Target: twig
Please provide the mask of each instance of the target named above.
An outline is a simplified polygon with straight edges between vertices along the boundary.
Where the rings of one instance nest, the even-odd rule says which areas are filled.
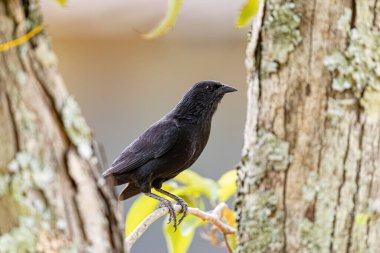
[[[229,244],[227,236],[227,234],[223,234],[225,242],[226,247],[229,252],[229,253],[233,253],[233,250],[232,250],[230,245]]]
[[[220,203],[211,213],[205,212],[197,208],[188,207],[188,214],[191,214],[203,220],[211,223],[219,229],[224,235],[231,234],[236,234],[236,229],[229,225],[223,222],[220,217],[221,210],[227,207],[225,203]],[[151,225],[158,219],[163,216],[167,214],[169,210],[166,206],[158,209],[153,212],[140,223],[131,233],[126,239],[127,252],[130,252],[130,250],[135,243],[142,235],[147,229]],[[174,208],[177,212],[181,210],[181,206],[175,204]]]
[[[223,210],[226,208],[228,208],[227,204],[223,202],[222,202],[218,204],[212,212],[215,216],[216,215],[220,218],[222,218]]]

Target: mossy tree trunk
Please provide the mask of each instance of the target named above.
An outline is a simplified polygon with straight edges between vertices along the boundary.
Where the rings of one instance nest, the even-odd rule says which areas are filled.
[[[293,0],[267,0],[262,2],[259,12],[254,21],[247,49],[246,63],[248,71],[248,109],[242,162],[238,170],[238,193],[236,205],[239,228],[237,252],[346,252],[356,253],[365,252],[380,252],[380,60],[380,0],[343,0],[339,1]]]
[[[82,116],[77,104],[67,92],[57,68],[56,58],[51,48],[46,33],[42,32],[22,45],[0,53],[0,208],[0,251],[12,253],[35,252],[123,252],[123,239],[119,227],[120,221],[113,192],[99,178],[101,165],[95,154],[91,133]],[[42,24],[40,9],[36,0],[1,0],[0,5],[0,43],[10,41],[23,35],[38,25]]]

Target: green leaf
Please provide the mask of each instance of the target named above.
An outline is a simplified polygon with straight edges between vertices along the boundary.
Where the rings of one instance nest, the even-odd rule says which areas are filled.
[[[167,12],[165,16],[157,26],[151,31],[146,34],[142,36],[146,39],[155,39],[165,34],[173,27],[178,16],[182,5],[182,0],[168,0],[168,7]]]
[[[369,215],[367,215],[362,213],[358,213],[357,215],[356,213],[355,220],[356,224],[360,225],[364,225],[367,224],[368,220],[372,217]]]
[[[233,252],[235,252],[237,243],[236,242],[236,235],[234,234],[230,235],[226,235],[227,240],[228,244]]]
[[[257,13],[260,1],[261,0],[246,0],[246,2],[242,7],[240,10],[240,14],[237,20],[236,25],[238,28],[242,28],[247,25],[247,24],[256,13]]]
[[[165,220],[163,226],[163,230],[166,241],[167,242],[168,252],[173,253],[186,253],[191,244],[197,227],[203,224],[204,222],[198,218],[194,216],[187,216],[178,228],[175,233],[171,222],[169,225]]]
[[[59,5],[64,6],[66,5],[66,0],[56,0],[56,1]]]
[[[202,194],[209,198],[211,202],[215,202],[217,200],[218,196],[218,186],[216,182],[214,180],[207,178],[201,176],[195,172],[191,170],[186,170],[173,179],[177,181],[184,184],[183,191],[187,192],[186,193],[186,194],[193,195],[198,196],[196,195]]]
[[[146,217],[154,211],[159,204],[159,201],[156,200],[152,198],[143,195],[137,199],[132,205],[129,210],[126,220],[125,229],[126,236],[128,236]]]
[[[219,200],[220,202],[224,202],[235,193],[236,189],[237,173],[236,169],[232,170],[231,170],[222,175],[218,181],[219,191],[218,189]]]

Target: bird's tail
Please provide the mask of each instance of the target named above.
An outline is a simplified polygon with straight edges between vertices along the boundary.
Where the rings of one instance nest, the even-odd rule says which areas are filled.
[[[106,170],[108,171],[103,172],[102,176],[105,180],[107,185],[112,187],[118,185],[118,181],[116,177],[112,174],[107,172],[110,170]]]
[[[111,175],[112,175],[112,168],[113,167],[109,168],[105,171],[102,173],[102,177],[106,178]]]
[[[114,186],[116,186],[127,183],[129,180],[129,175],[128,173],[120,174],[113,174],[111,168],[102,173],[102,177],[106,179],[107,184]]]
[[[125,200],[134,196],[140,193],[141,192],[139,188],[139,187],[132,183],[128,183],[126,186],[119,195],[118,200],[121,201]]]

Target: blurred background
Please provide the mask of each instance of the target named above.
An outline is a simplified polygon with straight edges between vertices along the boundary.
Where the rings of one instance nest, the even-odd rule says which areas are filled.
[[[242,145],[246,106],[246,93],[244,61],[247,29],[238,30],[235,26],[238,11],[244,0],[235,1],[227,0],[183,0],[183,6],[175,26],[165,37],[152,41],[141,40],[140,34],[151,30],[165,14],[168,0],[67,0],[66,6],[62,7],[52,0],[41,0],[47,28],[60,63],[60,68],[69,90],[80,104],[88,123],[94,131],[96,139],[104,145],[109,163],[131,142],[147,128],[174,107],[186,91],[197,81],[208,79],[218,80],[237,88],[239,92],[225,96],[214,118],[211,134],[207,147],[192,169],[204,176],[216,179],[226,171],[233,168],[239,162]],[[134,246],[133,252],[166,252],[166,243],[161,231],[161,222],[157,222]],[[188,252],[226,252],[226,249],[215,248],[197,235]],[[129,200],[125,202],[125,212],[133,201]]]

